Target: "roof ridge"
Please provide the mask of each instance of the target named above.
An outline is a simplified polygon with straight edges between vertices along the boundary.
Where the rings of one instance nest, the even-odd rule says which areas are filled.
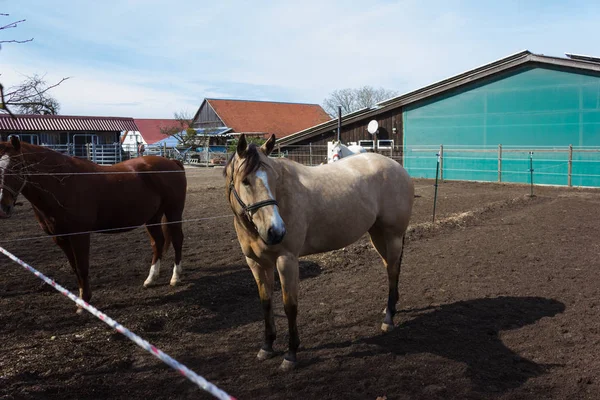
[[[119,119],[123,120],[124,119],[129,119],[133,120],[133,117],[125,117],[103,116],[96,116],[74,115],[52,114],[14,114],[14,118],[46,118],[50,119],[67,118],[73,118],[96,119],[115,119],[113,120]],[[0,117],[12,117],[9,113],[1,113]]]
[[[600,72],[600,63],[576,59],[549,56],[533,53],[528,50],[523,50],[491,62],[418,88],[380,102],[371,107],[364,108],[342,116],[342,125],[354,122],[359,118],[378,115],[391,109],[407,105],[453,89],[469,83],[475,82],[495,74],[521,66],[528,63],[542,64],[552,66],[570,68]],[[280,140],[286,145],[308,137],[315,132],[335,126],[337,119],[333,119],[291,134]]]
[[[214,98],[205,98],[205,100],[209,101],[213,100],[220,101],[237,101],[241,102],[260,103],[267,103],[284,104],[305,105],[312,105],[319,106],[321,105],[317,103],[313,103],[291,102],[280,101],[262,100],[256,100],[238,99],[234,99]]]

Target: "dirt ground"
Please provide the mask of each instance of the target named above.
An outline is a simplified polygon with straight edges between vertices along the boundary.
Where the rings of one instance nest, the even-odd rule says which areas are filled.
[[[345,249],[305,258],[301,264],[301,288],[298,320],[301,340],[298,369],[288,374],[277,370],[283,355],[261,363],[255,359],[263,334],[262,314],[255,285],[238,245],[231,217],[214,218],[229,215],[221,169],[191,169],[185,218],[196,221],[185,223],[184,283],[176,288],[169,287],[170,268],[162,269],[160,286],[143,289],[151,258],[150,244],[143,229],[117,235],[92,236],[91,281],[95,306],[239,399],[508,399],[596,399],[600,390],[600,288],[599,191],[561,188],[537,187],[531,199],[528,186],[448,182],[439,185],[437,223],[432,226],[433,182],[416,180],[417,196],[402,269],[397,330],[385,335],[379,331],[387,295],[387,278],[379,258],[365,237]],[[207,399],[212,397],[91,315],[76,316],[74,304],[4,256],[0,256],[0,399]],[[62,252],[41,232],[27,203],[9,220],[0,221],[0,245],[75,292],[77,282]],[[276,299],[277,351],[286,350],[287,325],[277,288]],[[172,251],[163,264],[172,266]]]

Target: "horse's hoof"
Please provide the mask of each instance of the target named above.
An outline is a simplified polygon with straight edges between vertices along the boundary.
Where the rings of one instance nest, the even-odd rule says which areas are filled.
[[[84,310],[83,308],[78,307],[76,311],[76,314],[81,315],[83,314]]]
[[[150,281],[146,280],[143,285],[145,287],[143,288],[148,288],[154,286],[155,284],[155,282],[154,281]]]
[[[386,333],[390,332],[394,330],[394,325],[389,324],[384,322],[381,326],[381,330]]]
[[[260,349],[257,355],[257,359],[261,361],[263,361],[271,358],[274,357],[275,353],[273,351],[269,351],[262,349]]]
[[[297,362],[284,359],[280,366],[280,370],[285,372],[289,371],[294,370],[297,364]]]
[[[170,282],[170,286],[173,286],[174,287],[178,285],[181,281],[179,280],[171,280]]]

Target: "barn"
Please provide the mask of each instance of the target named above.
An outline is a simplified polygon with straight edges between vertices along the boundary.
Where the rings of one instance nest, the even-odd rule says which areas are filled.
[[[441,177],[450,180],[499,181],[528,183],[533,177],[534,183],[576,186],[600,186],[600,58],[570,54],[565,57],[554,57],[523,51],[430,85],[380,103],[372,107],[343,116],[340,133],[341,142],[358,142],[373,150],[389,155],[404,164],[413,177],[435,178],[439,153]],[[337,121],[333,120],[287,136],[279,142],[283,153],[298,158],[300,154],[304,157],[337,137]],[[378,121],[378,131],[372,136],[367,130],[367,125],[373,120]]]
[[[57,115],[16,115],[14,118],[7,114],[0,114],[0,139],[4,141],[11,135],[18,135],[23,141],[48,147],[68,155],[89,159],[100,164],[111,164],[122,161],[124,155],[119,144],[119,139],[123,132],[139,130],[132,118],[114,117],[79,116]]]
[[[220,99],[206,98],[201,104],[192,121],[192,127],[202,134],[208,133],[218,136],[234,137],[243,134],[264,138],[274,133],[279,138],[283,138],[291,134],[332,119],[318,104],[313,104],[244,100]]]
[[[175,148],[179,143],[175,137],[171,136],[167,136],[164,132],[178,128],[180,125],[179,121],[174,119],[145,119],[135,118],[134,121],[138,131],[126,131],[121,135],[120,140],[123,150],[133,156],[139,155],[140,145],[144,145],[147,152],[150,148],[147,146],[151,146],[156,149],[162,149],[164,145],[169,148]]]

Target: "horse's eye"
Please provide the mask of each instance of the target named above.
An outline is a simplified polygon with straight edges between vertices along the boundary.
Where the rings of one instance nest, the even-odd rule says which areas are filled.
[[[246,177],[242,182],[243,185],[245,186],[249,186],[250,184],[249,180]]]

